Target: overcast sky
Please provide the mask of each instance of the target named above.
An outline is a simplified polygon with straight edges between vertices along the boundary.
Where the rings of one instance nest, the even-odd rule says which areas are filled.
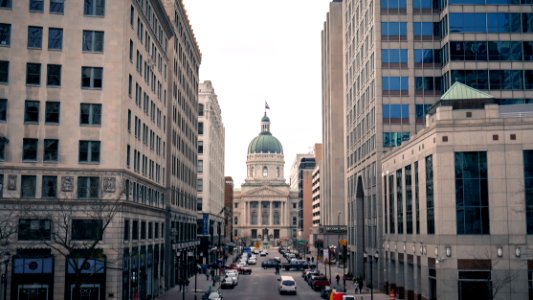
[[[186,9],[202,55],[200,74],[200,81],[210,80],[217,94],[226,134],[225,175],[233,177],[236,188],[240,188],[246,176],[246,159],[248,143],[260,133],[260,120],[264,113],[264,104],[266,100],[270,108],[267,113],[271,121],[271,132],[283,145],[285,157],[285,179],[289,180],[289,172],[297,153],[309,153],[315,143],[321,143],[321,33],[328,9],[330,0],[183,0]]]

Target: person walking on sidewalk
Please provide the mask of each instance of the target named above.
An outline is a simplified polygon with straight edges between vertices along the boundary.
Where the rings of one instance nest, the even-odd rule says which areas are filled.
[[[335,278],[336,278],[337,287],[339,285],[340,277],[340,276],[338,273]]]

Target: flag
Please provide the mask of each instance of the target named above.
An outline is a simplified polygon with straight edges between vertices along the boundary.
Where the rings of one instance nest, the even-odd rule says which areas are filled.
[[[270,109],[270,108],[267,102],[265,100],[265,109]]]

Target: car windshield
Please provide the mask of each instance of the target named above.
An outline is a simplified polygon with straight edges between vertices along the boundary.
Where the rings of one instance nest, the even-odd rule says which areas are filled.
[[[282,284],[282,285],[289,286],[294,286],[295,284],[295,282],[294,281],[286,280],[287,281],[283,281]]]

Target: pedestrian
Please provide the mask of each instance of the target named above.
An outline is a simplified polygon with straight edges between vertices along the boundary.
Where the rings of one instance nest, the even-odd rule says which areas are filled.
[[[314,256],[311,257],[311,262],[314,263]]]
[[[339,285],[340,277],[340,276],[338,273],[336,276],[336,281],[337,285]]]
[[[180,278],[179,277],[177,284],[178,282],[179,290],[182,291],[183,285],[183,280]]]
[[[188,278],[185,278],[183,283],[185,291],[188,291],[188,287],[190,282]]]
[[[359,289],[361,293],[363,292],[363,288],[365,284],[364,279],[361,279],[359,282]]]
[[[358,294],[360,293],[359,282],[359,278],[357,278],[354,280],[355,292],[353,293]]]

